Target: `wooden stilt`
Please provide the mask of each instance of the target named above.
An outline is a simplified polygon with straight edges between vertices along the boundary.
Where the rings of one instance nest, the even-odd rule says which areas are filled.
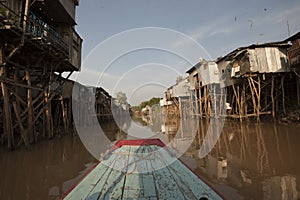
[[[245,80],[243,80],[243,84],[242,95],[242,99],[243,111],[243,115],[247,118],[248,118],[247,115],[248,114],[247,111],[248,107],[247,109],[246,93],[246,87]]]
[[[297,75],[296,79],[296,83],[297,93],[297,104],[299,108],[300,106],[300,79]]]
[[[285,92],[284,81],[285,77],[284,74],[281,78],[281,82],[282,96],[282,104],[283,108],[282,106],[284,114],[286,114],[285,99]]]
[[[239,115],[240,120],[242,123],[242,119],[240,109],[241,105],[240,107],[240,103],[237,91],[236,90],[233,79],[232,81],[232,87],[236,101],[236,111]]]
[[[274,120],[275,118],[275,106],[274,91],[274,86],[275,78],[273,74],[272,73],[272,77],[271,92],[272,106],[272,114]]]
[[[257,122],[261,121],[260,120],[260,114],[261,104],[260,106],[261,98],[261,83],[259,75],[258,77],[258,89],[257,102],[258,106],[257,104]]]
[[[202,90],[200,86],[199,87],[199,105],[200,115],[200,119],[202,119],[203,115],[202,99]]]
[[[197,88],[195,86],[194,94],[194,98],[190,98],[193,99],[195,99],[195,107],[196,105],[195,110],[195,114],[194,112],[195,115],[198,114],[199,109],[199,105],[197,92]]]
[[[203,96],[204,100],[204,107],[205,117],[208,117],[208,112],[207,97],[207,86],[204,86],[204,98]]]
[[[13,102],[13,106],[14,110],[17,120],[17,122],[19,126],[22,138],[26,148],[27,147],[29,146],[29,140],[27,132],[24,127],[22,123],[22,121],[19,113],[20,113],[19,109],[16,103],[17,102]]]
[[[3,100],[3,113],[4,117],[3,119],[4,133],[6,134],[8,141],[8,149],[11,150],[13,149],[13,136],[12,138],[13,132],[12,125],[11,114],[10,101],[8,91],[6,85],[3,81],[1,81],[1,85]],[[4,44],[0,41],[0,66],[1,66],[5,58],[4,48]],[[2,66],[0,69],[0,76],[2,77],[6,77],[7,72],[6,71],[6,66]]]
[[[3,82],[1,82],[1,86],[3,99],[3,107],[4,119],[5,133],[7,136],[8,145],[8,149],[11,150],[13,149],[13,143],[12,139],[13,131],[12,126],[11,109],[10,100],[6,84]],[[2,67],[0,71],[0,76],[6,76],[6,68],[4,67]]]
[[[67,113],[65,107],[63,98],[61,97],[60,103],[61,105],[62,115],[64,126],[64,131],[66,135],[68,133],[68,129],[67,122],[68,118]]]
[[[251,77],[249,77],[248,78],[247,77],[248,83],[250,87],[251,95],[253,106],[253,114],[256,115],[257,115],[257,106],[255,96],[254,88],[253,88],[254,86],[252,84],[253,82]]]
[[[214,94],[213,100],[214,102],[214,117],[217,117],[217,104],[216,89],[216,84],[213,84],[214,88],[213,86]]]
[[[222,112],[224,107],[223,102],[223,87],[222,89],[220,85],[220,90],[219,105],[219,115],[221,116],[225,114],[225,113]]]
[[[34,118],[33,114],[33,110],[32,93],[31,88],[27,88],[27,99],[28,115],[28,128],[27,132],[29,137],[29,143],[33,143],[34,138],[33,135],[33,128],[34,124],[32,124],[33,122],[33,118]],[[31,87],[30,73],[27,69],[25,72],[25,77],[27,81],[28,86]]]
[[[46,130],[48,138],[52,138],[53,136],[52,126],[50,125],[52,125],[51,114],[51,109],[49,99],[49,94],[47,86],[44,91],[44,97],[45,109],[46,125]]]

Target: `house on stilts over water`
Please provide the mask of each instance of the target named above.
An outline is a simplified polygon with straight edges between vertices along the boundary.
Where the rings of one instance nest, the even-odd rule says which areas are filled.
[[[22,144],[28,145],[35,142],[40,135],[50,138],[54,136],[55,128],[53,121],[56,120],[52,115],[52,100],[57,97],[56,91],[60,90],[63,84],[74,71],[79,71],[81,66],[81,52],[82,40],[75,29],[75,10],[79,3],[79,0],[46,0],[42,1],[18,0],[0,1],[0,57],[1,109],[0,137],[7,145],[10,150]],[[61,76],[63,72],[68,72],[65,79]],[[59,83],[53,88],[53,81]]]

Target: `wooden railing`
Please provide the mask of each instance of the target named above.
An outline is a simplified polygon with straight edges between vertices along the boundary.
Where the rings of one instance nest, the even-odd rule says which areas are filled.
[[[39,17],[32,12],[30,12],[25,23],[26,23],[26,28],[25,33],[29,39],[40,40],[46,44],[50,45],[61,52],[67,56],[69,56],[69,43],[52,27],[46,23]],[[13,29],[18,31],[23,34],[23,27],[24,21],[21,16],[16,13],[5,5],[4,3],[0,2],[0,29]]]
[[[4,4],[5,3],[0,2],[0,24],[1,28],[8,28],[15,27],[20,28],[21,17],[16,13]]]
[[[28,33],[31,35],[33,39],[41,39],[46,43],[53,46],[57,49],[59,50],[66,55],[69,55],[69,45],[67,41],[63,39],[63,38],[54,28],[50,26],[34,14],[35,13],[30,12],[27,23],[27,28],[26,33]]]

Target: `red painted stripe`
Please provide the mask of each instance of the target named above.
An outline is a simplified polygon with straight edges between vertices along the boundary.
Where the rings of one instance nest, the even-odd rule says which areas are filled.
[[[119,148],[125,145],[135,146],[150,145],[155,145],[159,146],[164,147],[165,145],[160,139],[156,138],[152,139],[148,139],[132,140],[120,140],[117,142],[115,144],[113,148],[114,149]]]

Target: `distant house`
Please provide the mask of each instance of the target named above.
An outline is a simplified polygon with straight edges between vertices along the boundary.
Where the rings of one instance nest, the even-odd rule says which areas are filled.
[[[180,81],[174,85],[168,88],[166,92],[166,96],[167,100],[171,100],[169,99],[174,98],[188,97],[190,94],[190,84],[188,78],[184,78],[184,79]]]
[[[297,33],[290,37],[285,40],[287,42],[291,42],[292,44],[292,45],[288,50],[288,54],[290,66],[293,68],[298,67],[296,68],[300,68],[300,32]]]
[[[189,108],[189,104],[188,106],[190,95],[190,83],[188,78],[185,78],[180,81],[179,81],[174,85],[170,87],[167,89],[165,99],[166,97],[166,102],[165,102],[168,106],[167,113],[172,113],[178,116],[180,116],[180,113],[187,112],[188,112]]]
[[[172,101],[168,101],[166,98],[166,97],[162,98],[161,98],[159,103],[161,107],[167,106],[172,104]]]
[[[198,87],[204,86],[212,84],[219,84],[220,82],[218,67],[216,63],[212,61],[207,61],[203,59],[194,66],[187,71],[185,72],[189,74],[189,81],[191,84],[191,89],[193,90]]]

